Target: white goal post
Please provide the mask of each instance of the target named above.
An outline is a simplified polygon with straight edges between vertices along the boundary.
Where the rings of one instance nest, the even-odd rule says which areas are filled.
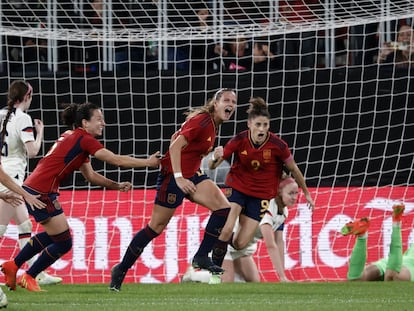
[[[308,209],[303,195],[290,211],[285,230],[287,278],[298,281],[344,280],[353,239],[339,235],[339,229],[350,219],[369,216],[372,220],[369,236],[368,260],[372,261],[388,254],[391,226],[391,206],[397,202],[405,202],[406,208],[402,231],[404,249],[414,240],[413,224],[414,194],[414,104],[413,69],[410,64],[394,63],[380,64],[377,57],[384,42],[396,42],[400,25],[413,26],[414,1],[323,0],[297,1],[193,1],[173,0],[39,1],[7,0],[0,3],[0,94],[5,107],[8,87],[14,79],[25,79],[33,85],[34,93],[30,114],[45,123],[45,139],[41,154],[29,163],[28,174],[64,130],[59,119],[61,103],[92,101],[102,107],[107,122],[101,142],[113,152],[144,157],[158,150],[165,154],[171,136],[184,120],[184,114],[189,108],[203,105],[221,87],[235,88],[238,96],[238,107],[233,120],[222,125],[216,144],[222,145],[246,126],[247,101],[252,97],[261,96],[268,102],[271,115],[271,130],[287,141],[312,193],[317,206],[313,215]],[[74,241],[73,250],[54,265],[52,271],[69,283],[109,282],[111,265],[118,262],[133,234],[147,223],[151,215],[157,174],[157,170],[136,170],[116,168],[92,159],[92,164],[97,171],[115,180],[130,180],[135,189],[127,194],[101,189],[85,182],[78,172],[62,185],[60,200],[71,225]],[[197,248],[209,213],[205,208],[186,201],[177,211],[165,233],[151,243],[127,277],[125,282],[179,282]],[[17,227],[11,223],[5,237],[0,240],[0,261],[9,260],[17,251]],[[278,281],[264,246],[260,243],[256,258],[263,281]],[[254,48],[267,46],[263,64],[255,61]],[[227,166],[217,172],[206,171],[222,186]],[[208,11],[207,27],[200,23],[198,15],[203,8]],[[245,47],[240,53],[230,58],[231,46]]]

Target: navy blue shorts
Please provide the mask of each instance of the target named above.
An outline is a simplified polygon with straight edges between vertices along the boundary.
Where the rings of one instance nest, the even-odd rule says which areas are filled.
[[[164,175],[160,173],[157,180],[157,191],[154,203],[161,206],[169,208],[176,208],[181,205],[183,201],[187,196],[177,185],[173,174]],[[208,176],[200,171],[197,171],[195,175],[188,179],[192,181],[196,185],[205,180],[210,178]]]
[[[32,209],[28,204],[26,204],[29,214],[33,216],[36,222],[40,223],[51,217],[53,217],[63,213],[63,209],[57,199],[58,195],[57,193],[41,194],[23,185],[24,189],[31,194],[36,195],[41,195],[38,199],[46,204],[46,208],[40,209],[36,208]]]
[[[256,198],[242,193],[232,188],[225,189],[229,201],[239,204],[242,208],[241,214],[260,222],[269,206],[269,200]]]

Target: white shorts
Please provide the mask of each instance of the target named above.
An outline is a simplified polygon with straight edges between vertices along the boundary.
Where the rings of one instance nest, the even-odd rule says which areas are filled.
[[[240,250],[237,250],[232,247],[229,244],[227,252],[224,259],[227,260],[234,260],[241,257],[253,255],[256,252],[257,248],[257,242],[251,242],[244,248]]]

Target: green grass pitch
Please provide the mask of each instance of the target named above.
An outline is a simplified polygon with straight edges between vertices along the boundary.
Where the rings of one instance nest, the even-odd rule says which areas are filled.
[[[211,285],[195,283],[175,284],[124,284],[121,292],[110,292],[107,284],[71,285],[63,284],[43,287],[47,292],[35,293],[19,288],[14,292],[6,291],[10,305],[4,311],[40,311],[51,310],[66,311],[73,310],[102,311],[163,310],[225,310],[253,310],[257,311],[270,310],[319,310],[351,310],[355,311],[386,310],[414,310],[414,283],[408,282],[319,282],[317,283],[232,283]]]

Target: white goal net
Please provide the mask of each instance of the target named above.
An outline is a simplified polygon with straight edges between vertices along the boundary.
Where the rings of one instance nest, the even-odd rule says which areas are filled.
[[[201,106],[221,87],[235,88],[238,96],[238,108],[233,120],[222,125],[217,143],[222,146],[236,133],[246,128],[247,101],[252,97],[261,96],[268,102],[271,115],[271,130],[287,141],[312,193],[317,206],[313,214],[308,210],[303,195],[291,210],[285,228],[287,278],[298,281],[345,280],[353,239],[340,236],[339,230],[350,219],[370,216],[372,222],[369,238],[368,260],[373,261],[388,254],[391,225],[391,207],[396,202],[406,202],[406,213],[403,223],[403,244],[405,249],[413,240],[414,178],[412,171],[414,163],[414,104],[411,44],[399,38],[398,33],[405,27],[413,29],[414,1],[327,1],[318,0],[300,1],[165,1],[109,1],[39,1],[7,0],[0,4],[0,93],[5,106],[8,86],[14,79],[25,79],[33,85],[34,94],[30,115],[45,122],[45,143],[38,158],[30,162],[29,173],[63,130],[59,117],[61,103],[92,101],[102,106],[107,124],[101,141],[113,152],[144,157],[158,150],[165,153],[171,136],[184,120],[183,113],[191,107]],[[68,283],[109,282],[111,265],[118,262],[133,235],[147,223],[151,215],[157,171],[121,169],[93,160],[92,164],[97,171],[115,180],[130,180],[136,188],[127,194],[101,189],[86,183],[78,172],[62,185],[60,200],[71,225],[74,241],[73,250],[54,265],[52,270]],[[151,243],[126,278],[126,282],[178,282],[198,246],[209,214],[207,209],[185,200],[163,234]],[[5,236],[0,241],[0,262],[10,258],[17,253],[17,228],[11,223]],[[263,281],[278,281],[263,243],[259,243],[259,249],[255,256]],[[221,187],[228,165],[209,174]]]

